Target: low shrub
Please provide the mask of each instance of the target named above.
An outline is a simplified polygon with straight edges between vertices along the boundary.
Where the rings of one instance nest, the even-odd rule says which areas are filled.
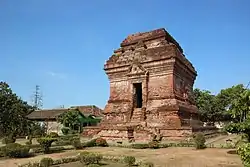
[[[30,150],[29,147],[16,143],[11,143],[1,148],[1,151],[4,157],[5,156],[12,158],[23,158],[28,157],[30,156],[29,151]]]
[[[90,164],[86,167],[100,167],[102,165],[96,164]]]
[[[250,167],[250,143],[246,143],[244,144],[243,144],[240,146],[239,147],[237,150],[238,155],[239,154],[244,166],[246,167]]]
[[[72,145],[72,140],[73,138],[77,138],[79,136],[77,135],[64,135],[66,136],[61,136],[56,139],[58,139],[55,143],[58,145],[63,146],[68,145]]]
[[[136,161],[135,157],[133,156],[125,156],[124,159],[123,159],[125,164],[129,166],[129,167],[134,165]]]
[[[15,143],[16,139],[17,138],[11,137],[4,137],[2,140],[2,144],[4,144]]]
[[[73,138],[71,141],[72,146],[76,149],[82,149],[83,147],[81,143],[80,138]]]
[[[80,158],[80,162],[86,165],[93,164],[99,164],[99,163],[103,158],[104,157],[100,154],[87,152],[82,152],[82,154],[81,152],[79,156]]]
[[[164,144],[159,144],[159,148],[166,148],[170,147],[169,144],[163,143]]]
[[[58,138],[59,137],[58,133],[54,132],[52,132],[46,137],[54,138]]]
[[[107,141],[105,139],[101,138],[98,138],[95,140],[96,146],[103,147],[107,147],[108,145]]]
[[[71,156],[73,157],[69,157],[63,158],[61,159],[62,163],[66,163],[75,162],[80,160],[80,157],[78,156]]]
[[[84,143],[83,144],[84,147],[95,147],[96,145],[96,139],[93,139]]]
[[[146,162],[144,163],[143,163],[139,166],[142,167],[154,167],[154,164],[150,162]]]
[[[40,167],[49,167],[53,165],[53,159],[48,157],[44,158],[43,157],[40,161]]]
[[[29,162],[30,163],[19,165],[17,166],[20,167],[42,167],[39,165],[41,164],[37,162],[33,163]]]
[[[29,141],[26,141],[25,144],[29,146],[33,144],[32,143],[29,139]]]
[[[156,141],[152,141],[148,143],[148,147],[152,149],[156,149],[159,148],[159,143]]]
[[[71,129],[67,127],[63,127],[61,130],[63,134],[64,135],[68,135],[70,130]]]
[[[55,138],[45,137],[41,137],[43,138],[38,138],[37,141],[40,145],[44,153],[46,154],[50,152],[50,148],[53,142],[57,141],[57,139]]]
[[[205,142],[206,142],[204,134],[200,133],[198,133],[193,136],[195,145],[196,150],[197,149],[202,149],[206,148]]]
[[[135,149],[144,149],[149,148],[149,145],[148,144],[136,143],[137,144],[132,144],[131,147]]]
[[[61,152],[65,150],[72,150],[72,148],[65,148],[61,146],[56,146],[58,147],[53,147],[49,149],[49,153],[56,153]],[[32,149],[34,153],[43,153],[44,151],[44,149],[39,147],[38,148],[34,148]]]

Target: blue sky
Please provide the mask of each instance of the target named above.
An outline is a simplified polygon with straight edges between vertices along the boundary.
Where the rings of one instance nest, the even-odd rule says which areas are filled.
[[[120,42],[129,34],[164,27],[181,45],[187,58],[192,62],[198,72],[195,87],[209,90],[216,94],[220,89],[240,83],[247,84],[250,80],[250,0],[177,0],[173,1],[163,0],[129,0],[125,1],[115,0],[93,0],[89,1],[83,0],[77,0],[71,1],[63,0],[0,0],[0,58],[1,63],[0,80],[8,82],[14,91],[25,100],[30,101],[36,84],[40,85],[42,91],[44,108],[52,108],[61,106],[94,104],[104,108],[109,96],[109,82],[103,70],[104,63],[112,54],[113,50],[119,47]]]

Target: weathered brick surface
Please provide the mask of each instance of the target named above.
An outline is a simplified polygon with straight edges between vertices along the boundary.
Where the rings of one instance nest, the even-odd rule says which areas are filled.
[[[179,138],[189,136],[192,132],[192,126],[199,126],[199,121],[197,121],[197,108],[194,104],[192,93],[193,85],[197,74],[194,68],[184,55],[182,49],[176,41],[163,29],[159,29],[150,32],[133,34],[127,37],[121,44],[121,48],[115,50],[113,54],[106,63],[104,67],[106,73],[110,81],[110,96],[107,104],[104,110],[104,118],[100,126],[101,130],[97,135],[110,139],[128,139],[128,129],[134,129],[133,136],[135,140],[149,140],[150,136],[160,133],[166,138]],[[142,108],[135,108],[134,97],[135,92],[134,83],[142,83]]]

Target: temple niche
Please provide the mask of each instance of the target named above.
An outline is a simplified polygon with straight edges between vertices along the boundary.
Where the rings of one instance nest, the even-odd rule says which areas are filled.
[[[159,29],[148,32],[138,33],[130,35],[120,44],[120,48],[116,50],[106,63],[104,69],[110,81],[110,96],[104,111],[104,117],[99,126],[97,136],[112,140],[150,140],[153,135],[160,135],[165,139],[182,139],[190,135],[195,131],[200,128],[200,122],[197,115],[197,108],[192,97],[192,92],[197,73],[195,69],[185,56],[181,47],[169,33],[164,29]]]

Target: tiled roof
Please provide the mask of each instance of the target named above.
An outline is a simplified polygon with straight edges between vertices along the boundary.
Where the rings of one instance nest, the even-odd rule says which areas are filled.
[[[68,111],[68,109],[50,109],[48,110],[38,110],[33,112],[27,116],[30,119],[54,119],[61,114]]]
[[[64,108],[60,109],[54,109],[38,110],[33,112],[27,116],[30,119],[36,120],[55,119],[61,114],[68,111],[73,108],[77,109],[85,116],[93,115],[93,116],[97,117],[101,117],[103,116],[102,112],[103,110],[99,108],[94,105],[89,105],[85,106],[75,106],[65,109]]]
[[[103,110],[94,105],[87,105],[85,106],[73,106],[70,108],[76,108],[85,115],[87,114],[88,115],[93,115],[97,117],[102,117],[103,115]]]

